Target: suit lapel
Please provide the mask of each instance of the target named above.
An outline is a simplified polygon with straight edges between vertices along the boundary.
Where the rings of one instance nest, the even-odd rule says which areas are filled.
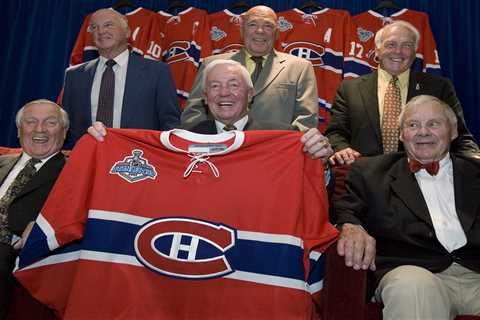
[[[480,171],[469,162],[461,158],[458,158],[452,155],[453,168],[454,172],[454,181],[455,203],[456,210],[461,224],[465,232],[468,232],[471,228],[479,212],[479,207],[480,201],[476,200],[480,194],[480,184],[477,182],[480,181]]]
[[[245,66],[246,59],[246,55],[244,50],[242,49],[233,54],[230,59],[236,61]]]
[[[278,55],[276,51],[269,55],[265,63],[262,71],[254,86],[255,90],[255,95],[259,94],[262,91],[270,84],[285,67],[285,63],[286,59]]]
[[[127,121],[135,116],[136,109],[131,106],[137,106],[137,89],[139,84],[145,81],[144,75],[144,71],[145,65],[141,64],[139,58],[133,53],[129,53],[129,59],[127,69],[126,80],[123,101],[122,105],[121,124],[121,128],[128,127],[126,123]]]
[[[407,102],[411,100],[413,97],[424,94],[424,85],[422,81],[422,78],[421,73],[419,73],[413,70],[410,70],[408,87],[407,98]]]
[[[0,165],[0,180],[3,185],[3,182],[8,175],[12,168],[14,167],[15,163],[19,160],[20,156],[15,157],[15,156],[7,157],[5,157]]]
[[[380,122],[379,112],[378,91],[378,75],[377,71],[373,71],[372,73],[362,79],[363,80],[359,85],[359,93],[361,97],[365,111],[373,129],[378,140],[381,141]]]
[[[56,179],[58,175],[57,174],[62,168],[65,162],[64,155],[60,152],[48,160],[33,177],[25,186],[22,190],[18,195],[17,198],[22,196],[40,187],[44,184],[51,181]]]
[[[393,191],[398,197],[418,218],[432,226],[433,224],[428,209],[427,205],[424,199],[420,188],[415,178],[413,173],[411,173],[408,167],[407,157],[405,156],[399,161],[395,163],[390,172],[390,176],[392,177],[391,187]]]

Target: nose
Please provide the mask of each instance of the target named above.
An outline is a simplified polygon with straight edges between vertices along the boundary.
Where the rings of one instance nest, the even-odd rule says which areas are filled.
[[[231,92],[229,88],[227,87],[229,86],[222,86],[220,91],[220,95],[222,96],[226,96],[230,95]]]
[[[34,131],[37,132],[44,132],[46,127],[42,121],[38,121],[40,122],[37,122],[34,128]]]
[[[427,127],[426,125],[422,125],[419,129],[418,128],[417,135],[426,136],[430,135],[430,131]]]

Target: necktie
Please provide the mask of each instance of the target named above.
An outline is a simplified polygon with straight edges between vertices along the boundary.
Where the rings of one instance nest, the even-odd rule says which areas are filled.
[[[439,170],[439,163],[438,161],[430,162],[432,163],[423,164],[416,160],[412,159],[409,162],[409,167],[412,173],[415,173],[422,169],[425,169],[429,174],[433,176],[437,174]]]
[[[97,112],[96,121],[100,121],[107,127],[112,127],[113,121],[113,109],[115,86],[115,75],[113,70],[113,66],[117,63],[112,59],[111,59],[106,62],[106,68],[103,73],[101,81]]]
[[[24,168],[19,172],[15,179],[12,183],[7,190],[5,194],[0,200],[0,243],[10,244],[12,234],[8,228],[8,210],[11,203],[20,193],[21,191],[28,182],[33,177],[36,172],[34,165],[41,161],[37,159],[31,158],[26,164]]]
[[[387,88],[384,99],[384,103],[382,125],[382,138],[384,154],[398,151],[398,146],[399,132],[397,120],[401,110],[401,96],[400,89],[398,85],[398,78],[394,76],[390,81]]]
[[[262,62],[263,64],[263,57],[259,56],[261,57],[252,56],[251,58],[255,63],[255,68],[251,76],[252,81],[254,84],[257,80],[261,72],[263,67]]]
[[[234,125],[230,124],[226,125],[223,129],[225,131],[230,131],[237,130],[237,129]]]

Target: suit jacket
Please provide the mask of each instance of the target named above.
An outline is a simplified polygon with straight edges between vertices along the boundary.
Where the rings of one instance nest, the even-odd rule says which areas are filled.
[[[435,232],[428,208],[414,174],[409,171],[407,157],[403,151],[386,155],[361,159],[354,163],[347,177],[347,192],[336,204],[332,221],[337,224],[350,223],[362,225],[376,241],[377,250],[375,280],[379,280],[385,273],[398,266],[407,264],[420,266],[436,272],[446,269],[452,262],[456,262],[476,272],[480,272],[480,197],[480,160],[451,155],[453,166],[455,204],[459,220],[467,238],[467,245],[450,253],[442,246],[436,237]]]
[[[249,130],[297,130],[297,128],[287,124],[281,123],[266,122],[262,121],[257,121],[249,117],[248,121],[244,128],[244,131]],[[204,134],[217,134],[217,130],[216,125],[214,120],[206,120],[197,124],[193,127],[189,129],[191,131],[195,133]]]
[[[21,236],[27,224],[31,221],[35,220],[65,163],[65,156],[60,152],[48,160],[27,184],[16,198],[11,202],[8,212],[8,220],[10,230],[17,235]],[[0,157],[0,180],[2,183],[20,157],[8,155]]]
[[[168,65],[164,63],[144,58],[134,53],[130,53],[127,70],[121,117],[121,127],[160,130],[168,130],[173,128],[178,124],[180,113],[173,80]],[[72,148],[74,144],[85,132],[92,123],[91,110],[91,90],[99,58],[80,65],[66,69],[62,106],[68,112],[70,119],[70,128],[68,132],[65,148]]]
[[[57,178],[65,163],[65,156],[61,153],[58,154],[49,159],[25,186],[21,192],[11,203],[8,212],[8,217],[9,229],[18,236],[21,236],[27,224],[31,221],[35,220]],[[10,297],[11,286],[13,277],[10,275],[13,269],[16,252],[8,245],[0,244],[0,319],[5,315]],[[2,184],[8,174],[18,160],[19,156],[8,155],[0,156],[0,180]]]
[[[254,86],[256,91],[250,109],[250,114],[259,121],[267,121],[291,124],[302,130],[318,126],[318,96],[315,76],[312,65],[309,61],[287,54],[275,51],[267,59],[260,75]],[[201,121],[206,120],[206,108],[203,104],[201,86],[203,70],[208,63],[217,59],[230,59],[245,65],[246,55],[244,49],[237,52],[215,55],[207,58],[202,65],[193,84],[186,107],[181,116],[182,126],[190,128]]]
[[[325,134],[336,151],[349,147],[353,148],[365,156],[379,155],[383,153],[383,150],[378,102],[377,85],[378,73],[376,71],[355,79],[342,81],[337,91],[332,107],[332,117]],[[407,101],[416,96],[425,94],[435,96],[450,105],[457,116],[459,136],[451,143],[451,152],[470,154],[479,152],[478,147],[472,135],[466,127],[462,108],[452,84],[448,79],[421,72],[410,70]],[[404,147],[400,145],[400,151]]]

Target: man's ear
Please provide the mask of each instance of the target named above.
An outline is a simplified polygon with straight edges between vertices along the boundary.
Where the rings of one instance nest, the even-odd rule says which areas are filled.
[[[247,93],[248,101],[250,104],[252,100],[254,95],[255,95],[255,89],[253,88],[249,88]]]

